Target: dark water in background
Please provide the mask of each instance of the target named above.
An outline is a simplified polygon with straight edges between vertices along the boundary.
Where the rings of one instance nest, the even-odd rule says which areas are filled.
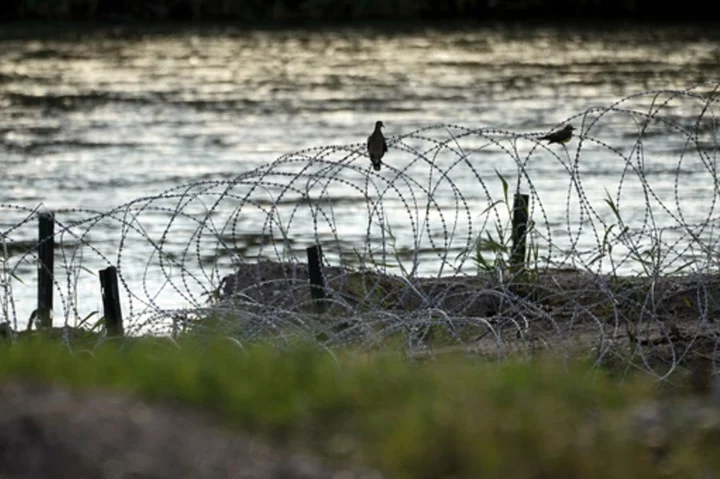
[[[350,29],[317,31],[243,32],[226,28],[186,29],[171,33],[168,28],[130,35],[112,28],[40,40],[6,36],[0,43],[0,203],[34,208],[41,204],[52,210],[79,208],[103,210],[192,181],[229,179],[288,153],[314,146],[363,143],[377,118],[384,120],[389,138],[440,122],[472,128],[497,128],[519,133],[542,132],[593,106],[604,106],[648,89],[682,89],[720,77],[720,31],[706,27],[626,26],[608,30],[541,27],[481,27],[450,30],[421,29],[394,33],[389,30]],[[533,173],[538,190],[546,189],[544,205],[560,237],[567,226],[568,179],[545,165]],[[160,292],[170,308],[188,303],[161,280],[142,277],[148,254],[128,241],[122,252],[126,275],[141,282],[129,287]],[[674,146],[660,133],[653,138],[656,190],[672,192],[676,185]],[[606,190],[617,189],[617,170],[608,169],[607,158],[588,156],[584,173],[585,189],[601,202]],[[95,277],[62,279],[61,287],[78,290],[80,315],[101,305]],[[12,286],[21,322],[34,307],[34,271],[30,262],[17,267],[26,282]],[[612,145],[633,141],[637,125],[628,119],[600,124],[593,132]],[[119,227],[99,225],[89,236],[112,263],[118,252]],[[485,157],[478,170],[493,177],[495,168],[509,175],[517,174],[516,165],[501,154]],[[715,188],[705,171],[700,191],[696,182],[688,191],[689,210],[704,208],[709,198],[703,193],[694,200],[691,193]],[[155,240],[163,233],[168,216],[143,216],[143,226]],[[682,107],[668,109],[672,117],[692,123],[699,110]],[[34,223],[10,234],[13,241],[32,240],[36,233]],[[411,233],[400,225],[393,232],[406,247],[412,247]],[[107,265],[88,253],[83,264],[90,272]],[[2,230],[23,216],[3,208]],[[400,168],[405,158],[391,149],[386,161]],[[645,203],[641,200],[629,216],[644,216]],[[351,219],[358,207],[349,202],[343,213]],[[437,274],[431,261],[423,263],[422,273]],[[304,222],[294,223],[294,237],[302,237]],[[648,108],[650,97],[644,97],[632,107]],[[242,227],[253,243],[252,224]],[[688,171],[702,172],[704,168],[687,164]],[[56,315],[63,309],[56,298]],[[175,238],[181,246],[189,239]]]

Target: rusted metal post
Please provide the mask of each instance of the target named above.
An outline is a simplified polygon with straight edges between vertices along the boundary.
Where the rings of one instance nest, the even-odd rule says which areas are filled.
[[[324,278],[322,274],[321,264],[322,260],[322,250],[320,245],[315,245],[307,248],[307,253],[309,272],[309,278],[311,290],[311,295],[317,313],[321,314],[325,312],[326,304],[326,299]]]
[[[107,268],[99,271],[103,304],[105,324],[108,337],[120,337],[124,335],[124,331],[120,303],[117,275],[117,270],[113,265]]]
[[[515,194],[513,207],[512,230],[512,246],[510,262],[513,269],[520,270],[524,269],[526,258],[526,239],[529,217],[529,195],[523,194]]]
[[[45,212],[38,215],[39,225],[39,232],[37,249],[38,257],[38,283],[37,318],[37,325],[43,327],[52,327],[53,295],[54,257],[54,229],[55,225],[54,214],[49,212]]]

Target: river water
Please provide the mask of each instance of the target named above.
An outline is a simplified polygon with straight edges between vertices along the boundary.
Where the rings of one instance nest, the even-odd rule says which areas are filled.
[[[716,102],[704,102],[720,78],[720,28],[622,25],[611,28],[491,26],[373,30],[368,28],[309,31],[247,31],[230,27],[101,27],[27,34],[22,26],[2,26],[0,32],[0,221],[6,244],[4,315],[23,323],[35,306],[35,263],[29,252],[37,234],[37,221],[24,221],[38,208],[56,211],[64,244],[56,264],[55,315],[73,321],[101,308],[96,270],[115,263],[122,270],[124,311],[138,317],[156,310],[197,305],[236,261],[252,262],[257,255],[304,260],[304,248],[319,239],[331,264],[367,262],[369,253],[392,243],[393,252],[370,260],[384,267],[404,258],[408,272],[430,275],[451,273],[478,234],[496,233],[496,224],[507,226],[502,184],[494,170],[508,179],[510,196],[522,176],[520,189],[530,193],[539,249],[558,263],[632,271],[638,264],[591,263],[614,217],[607,194],[620,206],[624,226],[667,243],[671,252],[654,253],[666,267],[705,255],[714,243],[717,139]],[[383,120],[390,148],[383,171],[370,177],[363,144],[376,120]],[[563,146],[539,147],[533,137],[572,120],[580,137]],[[321,210],[294,206],[304,196],[327,206]],[[688,90],[692,95],[654,94],[647,90]],[[626,236],[617,249],[632,250],[635,239]],[[109,215],[101,214],[140,198],[147,198]],[[270,168],[262,178],[247,173],[259,167]],[[457,269],[470,271],[475,265],[467,258]],[[75,220],[91,221],[62,230]]]

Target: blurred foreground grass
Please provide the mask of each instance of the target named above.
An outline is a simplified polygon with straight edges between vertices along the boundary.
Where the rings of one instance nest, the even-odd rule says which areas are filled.
[[[107,343],[92,350],[69,350],[58,342],[31,340],[0,346],[0,379],[4,381],[13,378],[62,384],[77,389],[97,387],[130,391],[149,400],[177,400],[211,411],[228,425],[295,448],[317,452],[338,460],[372,465],[391,478],[525,478],[570,477],[576,478],[705,477],[711,471],[720,471],[720,428],[716,425],[678,424],[682,433],[643,431],[631,414],[658,398],[657,385],[642,377],[617,379],[579,362],[569,366],[551,357],[531,362],[479,363],[461,357],[413,365],[399,357],[358,355],[349,350],[332,354],[302,344],[283,350],[260,345],[243,350],[229,340],[184,339],[179,342],[148,338],[124,343]]]

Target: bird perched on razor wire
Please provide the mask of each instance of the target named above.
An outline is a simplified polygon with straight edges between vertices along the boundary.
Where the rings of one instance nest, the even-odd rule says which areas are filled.
[[[575,129],[572,125],[568,124],[561,129],[554,132],[548,134],[540,138],[540,140],[548,140],[548,144],[555,143],[565,144],[571,139],[573,135],[573,130]]]
[[[374,170],[378,172],[381,168],[381,159],[388,150],[386,141],[381,130],[384,126],[383,121],[377,121],[375,124],[375,128],[372,134],[368,137],[367,144],[368,151]]]

